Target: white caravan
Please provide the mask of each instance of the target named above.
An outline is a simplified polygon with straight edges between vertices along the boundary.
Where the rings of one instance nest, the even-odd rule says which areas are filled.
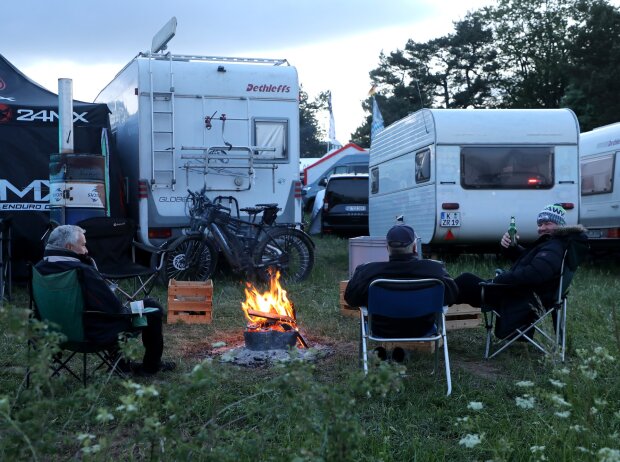
[[[578,152],[579,126],[575,114],[567,109],[423,109],[396,122],[379,133],[373,141],[370,152],[369,228],[371,236],[382,237],[395,222],[398,216],[403,216],[404,222],[412,225],[423,243],[437,250],[496,249],[501,236],[508,228],[511,216],[515,217],[521,242],[531,242],[537,238],[536,214],[548,203],[562,203],[567,210],[567,224],[576,224],[578,220],[579,190],[579,163]]]
[[[129,214],[139,225],[139,237],[143,242],[155,244],[178,234],[187,226],[186,203],[187,190],[198,190],[204,187],[211,199],[217,196],[234,196],[241,208],[261,203],[277,203],[282,210],[277,221],[301,223],[301,203],[299,173],[299,88],[297,71],[284,60],[272,59],[233,58],[140,53],[101,91],[95,101],[109,104],[111,125],[125,178]]]
[[[601,248],[620,247],[620,189],[614,186],[615,179],[620,178],[620,162],[618,158],[620,150],[620,123],[615,123],[580,134],[581,183],[581,198],[580,219],[582,224],[587,227],[592,248]]]

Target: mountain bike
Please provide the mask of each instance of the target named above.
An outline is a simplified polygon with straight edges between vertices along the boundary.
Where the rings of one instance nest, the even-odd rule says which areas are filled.
[[[236,199],[231,196],[218,196],[212,202],[203,191],[195,192],[189,191],[187,200],[190,225],[187,233],[168,244],[164,268],[166,277],[178,280],[206,280],[213,274],[220,254],[224,257],[233,271],[256,281],[267,281],[269,271],[275,269],[280,271],[282,280],[288,282],[296,282],[307,278],[314,266],[314,244],[309,236],[293,224],[276,224],[278,208],[277,204],[257,204],[256,206],[239,209]],[[239,212],[248,213],[248,220],[239,218]],[[231,208],[222,204],[228,199]],[[235,206],[236,216],[231,212]]]

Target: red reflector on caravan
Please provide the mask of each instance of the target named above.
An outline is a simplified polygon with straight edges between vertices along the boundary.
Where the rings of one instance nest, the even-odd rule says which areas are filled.
[[[294,198],[296,199],[300,199],[301,197],[301,192],[302,188],[301,183],[300,181],[294,181]]]
[[[138,198],[141,199],[146,199],[148,196],[148,182],[145,180],[139,180],[138,185]]]
[[[450,229],[449,229],[446,234],[445,236],[445,240],[454,240],[455,238],[455,237]]]
[[[574,203],[560,203],[560,204],[565,210],[569,210],[574,209]]]
[[[460,206],[460,204],[458,203],[442,203],[442,209],[445,210],[458,210]]]
[[[148,235],[149,239],[168,239],[168,238],[172,237],[172,232],[171,228],[149,228]]]

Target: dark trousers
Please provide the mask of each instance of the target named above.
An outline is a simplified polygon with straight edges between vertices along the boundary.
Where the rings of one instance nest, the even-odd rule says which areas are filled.
[[[472,273],[463,273],[454,279],[454,280],[458,287],[459,292],[456,303],[459,304],[468,304],[475,307],[481,307],[481,291],[480,282],[488,281]]]
[[[146,372],[157,372],[160,367],[161,359],[163,352],[163,334],[162,330],[163,314],[163,308],[157,301],[151,298],[147,298],[143,300],[145,307],[149,307],[158,308],[158,311],[145,314],[147,318],[147,326],[134,329],[141,332],[142,342],[145,349],[143,360],[143,367]]]

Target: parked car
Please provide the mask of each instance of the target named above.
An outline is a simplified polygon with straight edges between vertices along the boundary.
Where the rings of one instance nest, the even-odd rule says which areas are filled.
[[[321,215],[321,232],[342,235],[355,236],[368,235],[368,174],[333,174],[327,182]]]
[[[368,173],[368,154],[352,154],[343,158],[313,182],[303,187],[301,193],[304,210],[308,212],[312,210],[317,192],[325,188],[328,180],[333,174],[356,173]]]

